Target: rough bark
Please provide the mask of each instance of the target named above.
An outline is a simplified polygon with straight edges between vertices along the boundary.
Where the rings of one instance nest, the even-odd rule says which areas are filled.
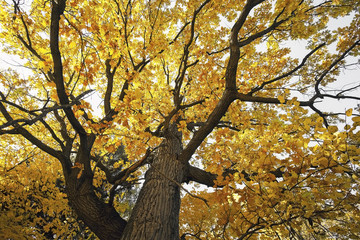
[[[75,211],[80,219],[102,240],[129,239],[145,240],[160,239],[179,239],[179,221],[180,199],[180,185],[183,181],[187,170],[186,166],[178,160],[178,155],[182,151],[181,134],[177,131],[174,125],[172,130],[167,131],[164,140],[155,153],[154,157],[151,158],[150,167],[146,174],[144,183],[128,223],[120,217],[113,206],[105,203],[96,196],[92,182],[92,176],[87,175],[86,170],[79,176],[80,169],[74,167],[65,171],[66,186],[69,203]],[[79,162],[84,162],[83,158],[88,156],[80,151],[77,157]]]
[[[92,179],[86,176],[77,178],[78,170],[76,169],[72,169],[71,174],[66,177],[66,187],[69,203],[75,211],[80,219],[102,240],[112,240],[120,238],[126,225],[126,221],[119,216],[114,207],[105,203],[96,196],[92,183]]]
[[[180,199],[180,184],[183,180],[185,169],[183,164],[179,161],[177,157],[182,148],[180,137],[170,132],[158,149],[155,156],[145,177],[145,181],[123,235],[121,239],[126,240],[132,239],[141,240],[156,240],[165,239],[170,240],[179,239],[179,221]]]

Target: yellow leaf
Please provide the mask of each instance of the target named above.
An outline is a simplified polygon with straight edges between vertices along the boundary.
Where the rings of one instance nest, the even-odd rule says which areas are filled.
[[[76,168],[83,169],[83,164],[79,163],[80,162],[75,162],[74,166],[72,166],[72,168]]]
[[[356,116],[358,117],[353,117],[352,120],[354,122],[360,122],[360,116]]]
[[[114,144],[110,145],[105,148],[108,152],[114,152],[116,149],[114,145]]]
[[[321,123],[323,122],[323,118],[322,117],[318,117],[316,120],[316,122]]]
[[[334,133],[338,131],[338,130],[337,126],[330,126],[329,125],[328,130],[330,133]]]
[[[84,169],[84,164],[82,164],[78,162],[76,162],[72,168],[76,168],[80,169],[79,174],[78,172],[77,179],[79,179],[80,178]]]
[[[353,109],[349,108],[351,109],[346,110],[346,116],[350,117],[352,115]]]
[[[81,176],[83,171],[83,169],[80,169],[79,173],[78,173],[77,178],[78,180]]]
[[[285,103],[285,99],[284,96],[280,95],[279,97],[278,95],[278,100],[279,100],[281,104]]]
[[[186,121],[183,121],[183,120],[179,122],[180,126],[181,129],[185,129],[187,124],[186,125]]]

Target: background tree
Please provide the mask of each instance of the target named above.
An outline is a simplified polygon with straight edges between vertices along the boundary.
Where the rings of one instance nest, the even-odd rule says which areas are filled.
[[[343,86],[339,74],[358,63],[350,62],[359,55],[360,35],[359,0],[320,1],[292,0],[202,1],[132,0],[92,1],[62,0],[54,1],[36,0],[28,2],[1,0],[1,39],[6,53],[20,56],[24,67],[31,73],[20,76],[16,68],[1,72],[0,98],[2,155],[2,179],[8,179],[1,189],[24,182],[18,193],[9,189],[1,192],[7,201],[1,207],[7,223],[21,215],[23,210],[15,204],[8,204],[20,194],[28,210],[46,200],[60,208],[40,210],[40,217],[26,218],[31,223],[28,228],[38,234],[71,237],[60,230],[66,223],[63,216],[69,215],[64,205],[67,200],[79,219],[100,239],[191,239],[306,238],[359,238],[359,190],[358,171],[359,149],[355,142],[360,117],[348,106],[346,113],[329,113],[322,110],[320,103],[331,99],[360,101],[359,97],[350,93],[359,87],[359,83]],[[217,188],[213,191],[191,192],[184,199],[179,223],[181,185],[190,181]],[[131,213],[124,195],[134,193],[125,189],[143,179],[143,184]],[[307,40],[307,52],[300,59],[292,57],[289,41]],[[348,24],[331,30],[329,20],[348,16]],[[343,130],[337,130],[335,117],[342,114],[347,124]],[[35,167],[39,176],[35,182],[25,182]],[[118,148],[126,152],[114,161]],[[61,180],[65,185],[66,199],[62,193]],[[63,178],[58,175],[59,162]],[[28,164],[21,164],[27,158],[31,158]],[[21,230],[24,235],[34,233]]]

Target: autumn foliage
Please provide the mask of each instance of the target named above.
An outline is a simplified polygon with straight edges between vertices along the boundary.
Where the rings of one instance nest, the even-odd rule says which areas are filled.
[[[16,55],[16,62],[0,72],[0,239],[7,239],[187,239],[360,239],[360,148],[359,80],[350,78],[353,69],[359,69],[360,37],[360,2],[356,0],[237,0],[223,1],[201,0],[87,0],[0,0],[0,46],[6,59]]]

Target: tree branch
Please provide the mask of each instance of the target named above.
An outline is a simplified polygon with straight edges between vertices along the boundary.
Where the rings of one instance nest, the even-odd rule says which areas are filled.
[[[211,187],[217,186],[218,187],[224,187],[221,185],[217,185],[216,180],[219,176],[216,174],[211,173],[201,169],[190,165],[189,169],[189,173],[188,178],[183,181],[186,182],[193,181],[195,182],[206,185],[206,186]],[[236,173],[241,173],[246,181],[252,181],[251,177],[253,176],[257,176],[259,174],[255,172],[248,172],[245,170],[240,171],[242,172],[232,169],[225,169],[223,173],[222,172],[222,177],[226,177],[232,175]],[[285,171],[281,170],[285,167],[281,166],[277,168],[274,170],[268,172],[272,174],[277,178],[282,178],[285,172]]]
[[[111,59],[107,59],[105,62],[106,69],[107,85],[107,86],[104,99],[104,107],[105,115],[109,114],[111,110],[111,105],[110,100],[111,102],[111,96],[113,88],[114,76],[117,68],[121,63],[121,57],[120,57],[115,67],[111,71],[111,64],[110,66]]]
[[[114,175],[110,170],[110,169],[103,164],[101,163],[101,159],[97,158],[99,157],[92,156],[92,160],[96,161],[96,166],[100,168],[101,170],[105,172],[107,181],[111,184],[118,185],[119,185],[126,181],[126,180],[130,175],[132,173],[136,171],[137,169],[145,164],[150,156],[150,155],[156,148],[151,150],[150,148],[149,148],[141,159],[133,164],[129,167],[119,172]]]
[[[279,99],[275,98],[267,97],[263,97],[251,96],[247,94],[237,93],[236,95],[236,99],[241,100],[239,101],[250,102],[266,103],[273,104],[283,104]],[[313,103],[312,99],[308,101],[299,101],[300,106],[311,106]],[[285,100],[284,104],[285,103],[286,104],[289,100]]]
[[[187,69],[193,65],[194,65],[199,61],[195,61],[192,65],[188,65],[189,53],[190,53],[189,49],[192,44],[194,40],[195,32],[195,27],[196,17],[205,6],[207,4],[211,1],[210,0],[206,0],[201,4],[199,8],[194,11],[191,23],[190,30],[190,37],[184,48],[184,50],[180,64],[179,68],[179,72],[176,78],[175,79],[175,85],[173,94],[174,96],[174,103],[176,107],[180,106],[182,99],[180,95],[181,88],[184,80]]]
[[[29,32],[28,27],[25,21],[21,10],[18,3],[14,0],[13,0],[15,12],[14,14],[17,14],[15,13],[19,12],[20,18],[25,30],[26,36],[28,42],[25,41],[23,37],[19,34],[16,35],[16,36],[27,49],[35,56],[42,61],[45,61],[45,59],[40,56],[37,52],[32,46],[32,44]]]
[[[59,0],[56,2],[53,0],[52,3],[51,17],[50,36],[50,45],[51,53],[53,60],[54,69],[53,76],[56,87],[57,94],[59,98],[61,105],[68,105],[69,103],[68,95],[67,95],[64,83],[63,74],[63,67],[61,58],[61,54],[59,48],[59,27],[60,17],[63,13],[66,5],[66,0]],[[73,111],[72,111],[71,107],[65,107],[64,111],[70,123],[79,135],[82,142],[87,142],[86,136],[86,132],[78,120],[75,116]]]
[[[341,61],[345,58],[347,54],[353,50],[356,46],[360,45],[360,40],[357,40],[342,54],[336,59],[335,59],[329,67],[320,74],[319,78],[316,79],[315,88],[316,96],[317,94],[320,98],[321,96],[321,95],[319,87],[321,82],[328,73]]]
[[[231,31],[230,40],[230,56],[225,74],[225,78],[226,86],[222,96],[215,108],[210,114],[207,120],[203,126],[197,131],[184,149],[179,156],[179,160],[183,162],[188,162],[198,147],[208,135],[217,125],[226,112],[231,103],[236,99],[236,76],[239,58],[240,58],[240,51],[238,45],[238,34],[246,19],[250,12],[255,6],[264,0],[252,1],[248,0],[245,5],[243,10],[238,19],[234,25]]]
[[[286,73],[273,79],[262,83],[261,85],[254,88],[248,93],[248,95],[252,95],[256,92],[261,90],[262,89],[267,85],[292,75],[293,74],[298,70],[304,66],[308,58],[312,55],[319,49],[324,46],[325,46],[325,43],[323,43],[314,49],[304,57],[301,63],[293,69]]]
[[[272,25],[265,29],[250,36],[244,40],[240,41],[239,40],[238,47],[242,47],[249,44],[255,40],[261,37],[274,30],[283,23],[287,21],[290,17],[287,18],[280,21],[277,21],[277,20],[284,11],[286,9],[284,8],[277,16],[272,24]]]
[[[3,129],[10,126],[14,126],[20,123],[24,123],[22,125],[18,125],[17,127],[22,126],[20,127],[27,125],[32,125],[36,123],[37,121],[41,121],[45,126],[45,127],[49,129],[50,126],[45,122],[43,120],[46,116],[47,114],[56,110],[63,109],[70,107],[78,103],[79,100],[84,96],[90,92],[94,91],[93,90],[89,90],[85,92],[76,97],[74,101],[69,103],[70,104],[62,105],[58,106],[58,105],[48,108],[44,108],[36,111],[41,111],[43,113],[39,114],[35,114],[34,111],[29,111],[18,105],[14,103],[8,101],[3,98],[0,101],[10,105],[17,108],[22,111],[34,116],[36,116],[34,118],[30,119],[18,119],[9,121],[1,125],[0,124],[0,129]],[[1,93],[0,95],[3,96]]]
[[[231,30],[230,39],[230,56],[227,67],[225,75],[226,85],[226,89],[229,89],[235,91],[236,89],[236,76],[239,58],[240,58],[240,51],[239,46],[238,35],[240,30],[244,24],[251,10],[257,5],[264,1],[265,0],[260,0],[256,1],[248,0],[246,2],[242,12],[241,13],[238,19]]]
[[[37,138],[24,128],[18,125],[18,123],[14,123],[14,128],[12,132],[10,133],[15,134],[20,134],[30,142],[36,146],[43,151],[56,158],[62,163],[65,172],[66,171],[70,171],[71,166],[71,162],[69,158],[68,158],[60,151],[54,149],[45,144]],[[10,122],[14,121],[14,120],[10,115],[3,104],[0,101],[0,111],[7,121]],[[0,135],[2,131],[0,129]],[[11,132],[5,132],[6,133],[4,134],[9,133]]]
[[[161,175],[165,178],[174,183],[181,189],[183,190],[192,197],[195,198],[202,200],[207,206],[208,207],[210,207],[208,203],[208,200],[202,197],[198,196],[195,195],[190,192],[181,185],[182,184],[178,182],[173,179],[172,179],[168,177],[162,172],[160,170],[153,166],[150,166],[153,168]]]

